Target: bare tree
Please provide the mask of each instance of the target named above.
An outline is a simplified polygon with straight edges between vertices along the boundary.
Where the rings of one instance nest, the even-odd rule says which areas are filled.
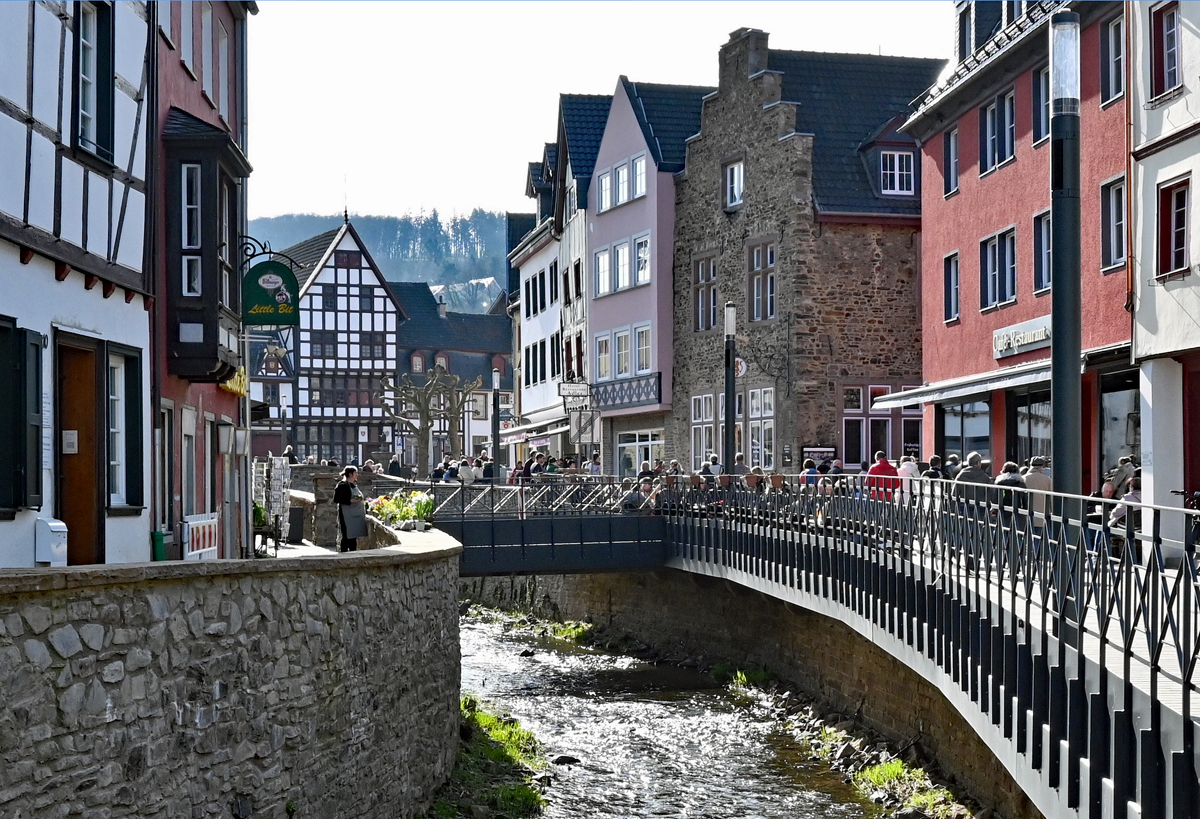
[[[423,383],[414,382],[409,373],[402,373],[397,384],[387,377],[382,380],[380,392],[376,396],[385,412],[416,440],[416,462],[418,470],[427,470],[430,466],[428,447],[435,422],[445,419],[449,422],[451,433],[451,455],[456,456],[462,452],[462,413],[471,393],[479,389],[482,383],[482,376],[463,384],[460,376],[448,373],[440,364],[427,371]]]

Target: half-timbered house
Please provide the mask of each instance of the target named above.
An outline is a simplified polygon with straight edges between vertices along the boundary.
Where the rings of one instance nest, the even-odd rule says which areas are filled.
[[[147,490],[150,462],[149,386],[150,378],[150,286],[144,254],[146,235],[149,10],[147,2],[85,2],[0,2],[0,395],[0,566],[29,566],[66,560],[74,564],[149,560],[151,553]],[[66,523],[66,553],[52,549],[56,538],[51,520]]]

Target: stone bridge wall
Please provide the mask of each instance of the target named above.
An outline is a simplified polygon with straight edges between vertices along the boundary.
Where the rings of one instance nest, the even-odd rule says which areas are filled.
[[[722,580],[668,569],[641,573],[461,579],[460,596],[502,607],[514,607],[557,619],[585,620],[608,626],[677,657],[705,657],[707,662],[728,661],[742,668],[760,667],[822,700],[843,714],[855,715],[882,734],[903,745],[914,739],[977,801],[1010,819],[1041,816],[1038,811],[979,736],[934,685],[839,621],[765,597],[756,592]]]
[[[0,572],[0,816],[9,817],[266,817],[284,819],[291,801],[298,817],[377,819],[418,815],[453,769],[458,739],[459,650],[457,602],[458,548],[417,548],[356,555],[273,560],[185,562]]]

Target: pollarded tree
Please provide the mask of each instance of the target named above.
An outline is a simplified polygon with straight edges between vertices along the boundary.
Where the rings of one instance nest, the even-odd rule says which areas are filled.
[[[416,463],[419,469],[429,470],[430,465],[428,448],[434,424],[444,419],[449,421],[451,432],[451,456],[457,456],[461,451],[461,416],[469,395],[480,388],[483,378],[478,377],[464,384],[460,376],[450,374],[442,366],[438,365],[426,372],[425,380],[419,383],[413,380],[409,373],[402,373],[397,384],[386,376],[381,382],[381,388],[377,396],[384,411],[416,440]]]

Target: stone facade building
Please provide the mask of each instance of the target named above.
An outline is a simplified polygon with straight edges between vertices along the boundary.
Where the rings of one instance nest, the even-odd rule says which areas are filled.
[[[871,398],[921,383],[921,334],[918,274],[920,235],[919,155],[913,139],[895,132],[910,111],[909,102],[932,84],[945,63],[936,60],[769,50],[766,32],[740,28],[720,51],[719,89],[704,100],[699,133],[688,140],[685,169],[676,176],[674,275],[674,400],[666,432],[667,454],[694,471],[707,452],[720,452],[723,432],[723,305],[730,300],[737,306],[738,354],[746,366],[737,380],[737,450],[745,452],[747,465],[798,472],[806,447],[824,447],[820,454],[844,459],[849,470],[880,448],[894,458],[920,447],[922,417],[897,410],[871,414]]]

